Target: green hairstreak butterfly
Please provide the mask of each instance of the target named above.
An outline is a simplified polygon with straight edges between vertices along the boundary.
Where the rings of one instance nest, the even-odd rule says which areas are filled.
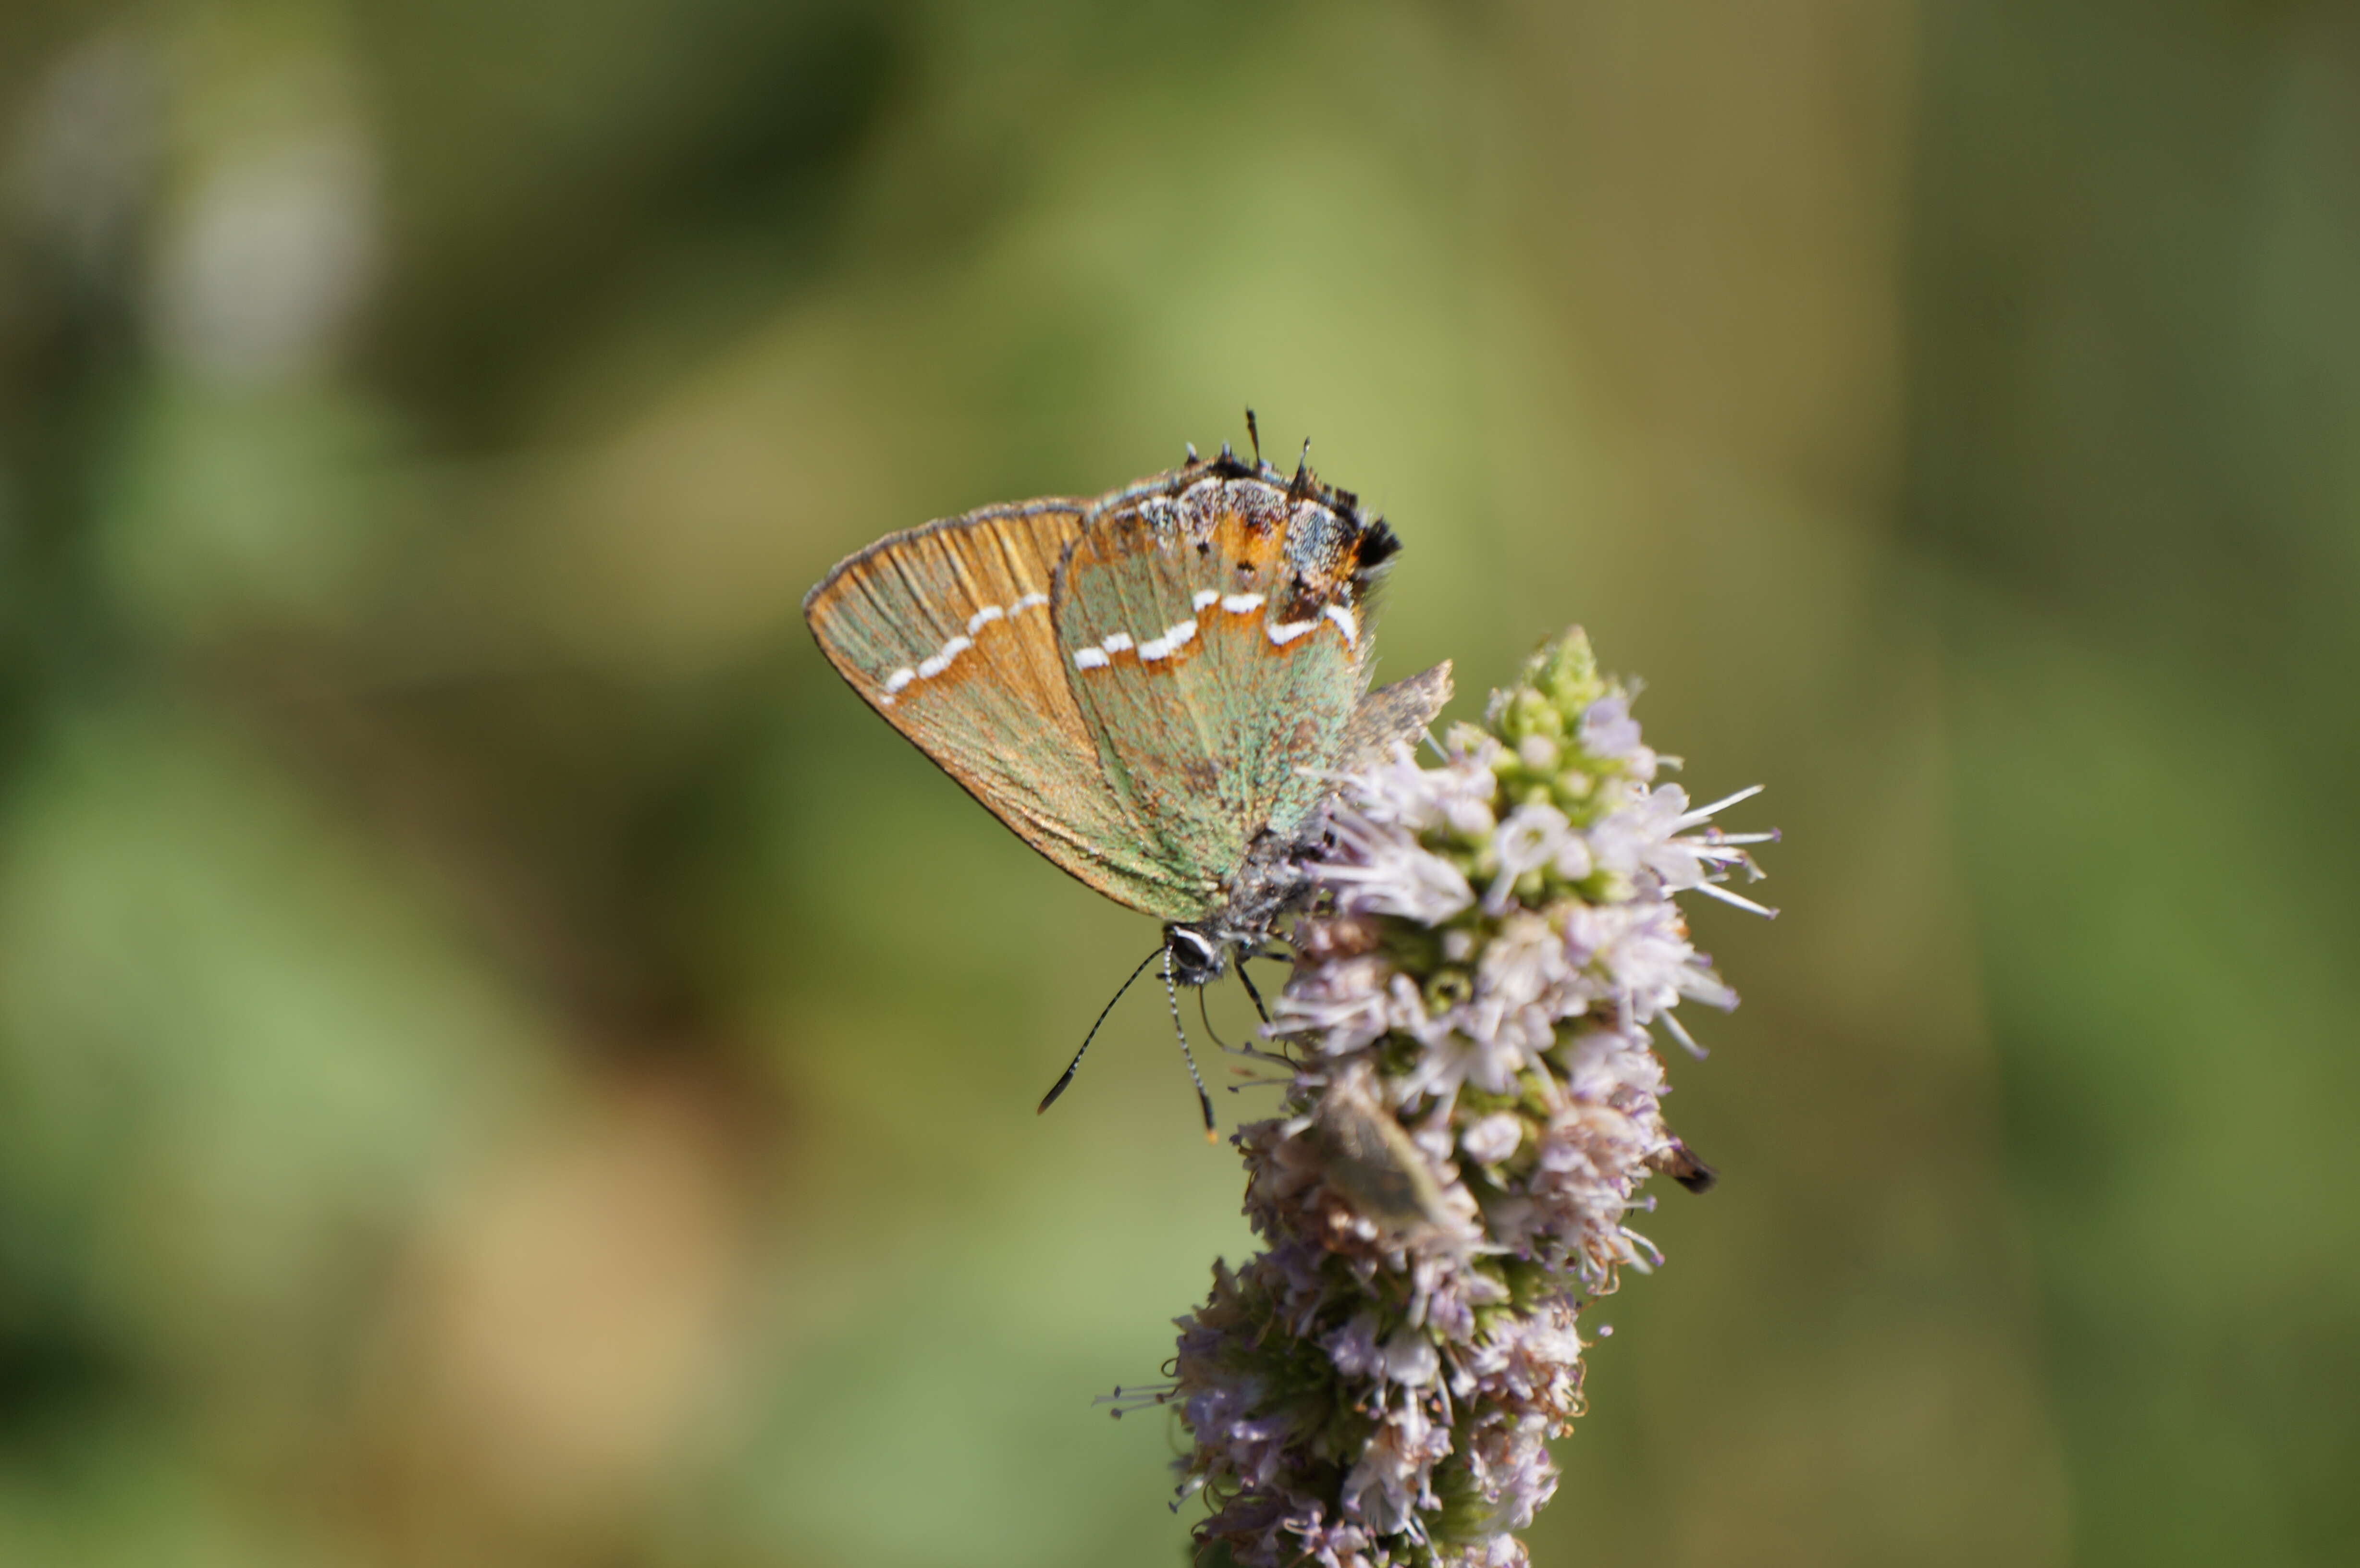
[[[1091,500],[1047,498],[991,506],[890,536],[841,561],[804,599],[804,615],[825,657],[862,698],[1028,844],[1068,873],[1120,903],[1162,920],[1166,981],[1202,986],[1259,947],[1309,889],[1299,864],[1334,779],[1424,731],[1451,693],[1448,664],[1370,692],[1372,594],[1399,542],[1387,525],[1300,464],[1290,479],[1258,457],[1249,463],[1224,451]]]

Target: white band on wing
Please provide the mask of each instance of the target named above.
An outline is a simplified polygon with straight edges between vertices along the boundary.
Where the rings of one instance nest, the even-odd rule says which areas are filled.
[[[1167,627],[1163,636],[1139,646],[1139,657],[1143,661],[1160,660],[1170,656],[1196,637],[1198,628],[1196,620],[1192,618]]]

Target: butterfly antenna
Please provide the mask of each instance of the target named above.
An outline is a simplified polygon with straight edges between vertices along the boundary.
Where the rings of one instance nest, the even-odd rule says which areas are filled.
[[[1257,467],[1261,465],[1262,460],[1257,422],[1254,410],[1249,407],[1245,411],[1245,420],[1251,442],[1255,452]]]
[[[1168,942],[1164,949],[1163,972],[1168,1005],[1181,1049],[1200,1103],[1206,1138],[1208,1143],[1217,1141],[1216,1121],[1211,1102],[1185,1036],[1176,998],[1176,986],[1173,978],[1171,951]]]
[[[1041,1101],[1036,1110],[1036,1115],[1043,1113],[1054,1104],[1071,1083],[1088,1047],[1112,1008],[1160,953],[1166,953],[1168,964],[1168,950],[1159,948],[1146,955],[1102,1009],[1067,1068]]]

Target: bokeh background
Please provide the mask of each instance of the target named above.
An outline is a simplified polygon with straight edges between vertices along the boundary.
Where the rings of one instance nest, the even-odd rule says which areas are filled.
[[[1708,904],[1696,925],[1748,1001],[1675,1069],[1677,1124],[1726,1174],[1709,1199],[1670,1192],[1649,1228],[1672,1262],[1611,1300],[1561,1496],[1533,1537],[1542,1564],[2330,1563],[2360,1543],[2360,1216],[2350,1158],[2360,1111],[2360,929],[2344,871],[2360,849],[2360,15],[2300,0],[1509,0],[1266,4],[789,0],[12,0],[0,14],[0,1562],[23,1564],[875,1566],[1179,1563],[1189,1514],[1166,1511],[1171,1427],[1092,1410],[1092,1395],[1153,1376],[1217,1254],[1244,1251],[1235,1156],[1204,1147],[1155,994],[1133,993],[1054,1116],[1032,1105],[1153,931],[1039,863],[852,699],[810,647],[796,603],[837,556],[889,530],[1001,498],[1105,489],[1242,435],[1240,409],[1389,515],[1407,541],[1382,637],[1388,675],[1456,658],[1466,714],[1542,634],[1581,621],[1704,794],[1765,780],[1775,926]]]

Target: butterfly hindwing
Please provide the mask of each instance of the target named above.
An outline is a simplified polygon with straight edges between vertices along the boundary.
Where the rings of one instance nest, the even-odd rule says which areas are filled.
[[[890,537],[841,562],[804,600],[805,616],[826,658],[866,701],[1025,841],[1071,875],[1119,901],[1161,918],[1180,919],[1195,909],[1124,799],[1109,786],[1098,743],[1071,691],[1049,608],[1060,561],[1083,530],[1083,503],[1046,500],[991,507]]]
[[[1420,673],[1368,692],[1357,705],[1346,731],[1335,770],[1342,774],[1355,774],[1389,759],[1396,745],[1414,745],[1427,730],[1453,694],[1452,665],[1447,660]]]
[[[1291,835],[1324,795],[1366,680],[1366,593],[1392,542],[1382,524],[1364,524],[1349,498],[1317,486],[1304,492],[1230,471],[1198,467],[1120,493],[1094,507],[1066,559],[1053,607],[1068,675],[1112,786],[1151,833],[1170,880],[1200,895],[1196,919],[1218,908],[1251,841],[1264,829]]]

